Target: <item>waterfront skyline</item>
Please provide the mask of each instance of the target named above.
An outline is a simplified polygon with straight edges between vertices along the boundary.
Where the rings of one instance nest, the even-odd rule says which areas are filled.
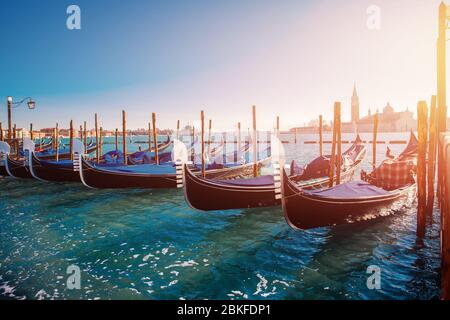
[[[17,99],[31,95],[37,102],[37,110],[15,109],[13,121],[25,129],[32,120],[36,128],[52,127],[56,121],[65,128],[72,118],[77,126],[85,119],[92,128],[94,111],[98,112],[102,126],[106,128],[120,127],[122,108],[127,111],[129,128],[145,128],[153,112],[157,112],[159,128],[175,128],[177,119],[184,125],[198,119],[202,108],[217,130],[232,129],[239,120],[247,128],[251,120],[251,105],[257,105],[259,129],[271,129],[278,114],[283,130],[299,126],[323,113],[325,120],[331,120],[333,101],[342,101],[344,121],[350,121],[351,91],[356,81],[363,115],[385,106],[388,100],[401,111],[407,108],[415,113],[417,100],[428,99],[436,92],[435,65],[437,30],[437,2],[376,1],[382,13],[380,30],[367,29],[367,8],[373,4],[369,1],[286,1],[281,4],[274,1],[215,2],[193,1],[186,3],[171,1],[163,3],[136,1],[131,6],[119,3],[76,1],[81,9],[82,29],[69,31],[65,25],[67,3],[44,2],[38,7],[31,1],[4,4],[5,8],[0,14],[0,33],[10,49],[1,52],[0,70],[4,76],[0,80],[0,122],[6,123],[6,95],[12,95]]]

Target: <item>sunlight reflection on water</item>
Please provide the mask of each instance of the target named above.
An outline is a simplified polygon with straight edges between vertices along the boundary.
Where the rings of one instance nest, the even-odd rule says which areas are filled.
[[[0,299],[10,298],[15,299],[190,299],[426,299],[439,297],[439,226],[435,224],[428,232],[423,245],[416,245],[414,204],[395,215],[372,221],[332,228],[324,228],[306,231],[294,231],[287,226],[280,208],[267,208],[204,213],[192,210],[184,201],[183,193],[178,190],[89,190],[78,184],[58,184],[8,179],[0,179]],[[300,136],[298,144],[285,145],[288,159],[295,158],[304,164],[318,154],[318,145],[305,145],[301,141],[314,139],[314,136]],[[373,291],[366,288],[366,270],[369,265],[378,265],[382,271],[382,289]],[[66,269],[71,263],[81,267],[81,290],[67,290],[66,285]],[[380,139],[407,139],[408,135],[404,134],[380,134]],[[371,148],[369,148],[364,168],[370,170]],[[383,160],[386,146],[378,147],[378,159]],[[392,145],[393,152],[398,153],[405,145]],[[343,139],[353,139],[352,135],[344,135]],[[370,141],[370,134],[362,138]],[[435,221],[439,220],[435,212]]]

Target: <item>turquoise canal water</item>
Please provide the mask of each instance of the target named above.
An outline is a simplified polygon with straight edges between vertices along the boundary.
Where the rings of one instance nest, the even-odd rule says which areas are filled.
[[[182,190],[90,190],[79,184],[60,184],[2,178],[0,182],[0,299],[430,299],[439,297],[439,225],[430,226],[423,243],[416,243],[415,230],[416,212],[413,204],[398,210],[395,215],[366,223],[305,231],[294,231],[286,225],[281,208],[270,208],[221,212],[198,212],[186,205]],[[305,145],[303,141],[318,138],[313,136],[304,135],[299,138],[299,144],[285,144],[288,159],[295,158],[304,164],[318,154],[318,145]],[[368,290],[367,285],[367,266],[376,265],[381,268],[381,290]],[[69,290],[66,285],[69,265],[77,265],[81,270],[81,289]],[[408,133],[400,134],[380,134],[380,140],[408,139]],[[387,146],[378,145],[378,159],[383,159]],[[364,167],[370,170],[371,148],[370,144]],[[392,145],[393,152],[398,153],[406,145]],[[370,140],[370,135],[363,135],[363,139]]]

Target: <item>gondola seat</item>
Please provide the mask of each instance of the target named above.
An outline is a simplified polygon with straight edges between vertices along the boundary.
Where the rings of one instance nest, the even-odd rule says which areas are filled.
[[[363,181],[354,181],[338,185],[331,188],[326,189],[322,190],[317,190],[305,191],[305,193],[312,195],[316,197],[323,197],[329,199],[333,199],[364,198],[369,197],[380,196],[389,194],[389,192],[383,189],[370,184],[370,183]]]

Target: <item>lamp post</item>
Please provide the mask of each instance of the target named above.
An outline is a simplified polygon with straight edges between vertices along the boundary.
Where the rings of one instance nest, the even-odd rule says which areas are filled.
[[[8,140],[11,141],[12,137],[12,109],[18,107],[26,101],[27,101],[27,105],[30,110],[34,109],[35,107],[35,101],[30,97],[25,98],[17,102],[13,102],[13,98],[10,96],[8,96],[7,99],[8,119]]]

